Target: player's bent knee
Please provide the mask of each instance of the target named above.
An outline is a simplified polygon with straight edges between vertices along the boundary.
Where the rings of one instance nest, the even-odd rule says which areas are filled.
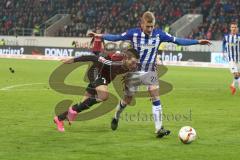
[[[106,93],[99,95],[98,98],[100,101],[105,101],[109,98],[109,94],[107,93]]]
[[[159,88],[153,87],[152,88],[148,88],[150,89],[148,90],[151,97],[154,98],[158,98],[159,96]]]
[[[158,90],[153,90],[155,91],[149,91],[149,93],[153,101],[154,100],[159,99],[159,94]]]

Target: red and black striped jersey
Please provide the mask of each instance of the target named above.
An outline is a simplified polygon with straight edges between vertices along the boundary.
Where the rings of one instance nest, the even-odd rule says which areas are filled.
[[[97,68],[99,76],[100,76],[104,77],[107,81],[107,83],[110,83],[117,75],[125,73],[129,71],[128,69],[124,67],[123,62],[122,63],[123,56],[119,54],[111,54],[113,55],[109,55],[105,58],[101,56],[90,55],[88,56],[83,56],[74,58],[74,62],[85,62],[90,61],[88,62],[93,62],[95,67]]]

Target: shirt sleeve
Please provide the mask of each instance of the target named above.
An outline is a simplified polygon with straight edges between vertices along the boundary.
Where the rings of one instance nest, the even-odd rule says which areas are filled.
[[[111,34],[104,34],[103,37],[104,40],[113,41],[118,41],[131,40],[132,35],[131,32],[132,31],[128,31],[126,32],[125,32],[121,34],[115,34],[117,35]]]
[[[163,31],[160,35],[160,38],[162,42],[172,42],[172,43],[185,46],[190,45],[194,45],[199,44],[198,40],[193,39],[179,38],[173,36],[168,33],[164,32]]]
[[[111,66],[112,65],[112,61],[108,60],[101,56],[97,56],[93,55],[91,56],[84,56],[76,57],[74,58],[74,62],[87,62],[89,61],[95,63],[99,63]]]
[[[198,40],[193,39],[179,38],[175,38],[175,41],[173,43],[184,46],[193,45],[199,44]]]
[[[168,33],[164,32],[160,32],[160,38],[162,42],[173,42],[174,43],[176,38]]]
[[[76,57],[74,58],[74,62],[85,62],[89,61],[93,62],[97,62],[99,57],[92,55],[94,56],[88,55],[90,56],[82,56]]]

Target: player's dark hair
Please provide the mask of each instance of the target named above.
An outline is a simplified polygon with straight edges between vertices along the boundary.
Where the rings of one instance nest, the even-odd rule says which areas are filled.
[[[229,24],[232,25],[238,25],[238,23],[234,21],[233,21]]]
[[[125,56],[127,56],[128,58],[135,57],[133,58],[139,59],[140,58],[139,54],[137,50],[133,48],[129,48],[131,49],[127,49],[125,53],[124,52]]]

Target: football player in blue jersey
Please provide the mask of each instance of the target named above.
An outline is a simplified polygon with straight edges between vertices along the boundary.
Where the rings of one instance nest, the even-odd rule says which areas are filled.
[[[206,40],[196,40],[180,38],[175,37],[165,32],[158,28],[155,28],[155,17],[152,12],[147,11],[143,15],[141,19],[141,26],[137,28],[133,28],[124,33],[115,35],[109,34],[98,34],[91,32],[88,34],[91,36],[101,36],[104,40],[113,41],[123,41],[127,40],[131,42],[132,47],[137,50],[140,56],[139,63],[139,68],[137,72],[128,73],[125,77],[125,93],[124,97],[117,106],[115,115],[111,123],[111,127],[113,131],[117,129],[120,116],[121,113],[131,101],[134,94],[137,90],[139,85],[146,85],[152,100],[152,110],[155,126],[155,132],[158,138],[161,138],[166,135],[170,135],[170,131],[163,128],[162,121],[162,107],[159,96],[159,87],[157,74],[156,70],[156,66],[157,52],[159,45],[163,42],[171,42],[180,45],[195,45],[199,44],[204,45],[211,45],[210,41]]]

